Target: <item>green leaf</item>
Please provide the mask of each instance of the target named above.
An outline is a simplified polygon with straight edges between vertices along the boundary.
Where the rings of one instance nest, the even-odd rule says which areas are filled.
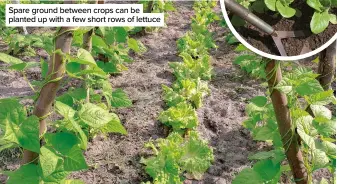
[[[121,123],[120,120],[116,114],[112,113],[110,114],[113,115],[113,120],[110,121],[110,122],[100,129],[103,133],[120,133],[124,135],[128,134],[127,133],[126,129],[124,127]]]
[[[10,66],[10,67],[7,68],[10,69],[18,71],[21,71],[26,70],[26,69],[35,67],[39,66],[39,63],[35,62],[25,62],[23,63],[15,64]]]
[[[186,103],[182,102],[183,103],[180,103],[175,106],[171,107],[165,111],[161,112],[158,119],[164,124],[172,127],[174,131],[178,131],[182,129],[188,128],[191,129],[197,126],[198,124],[197,114],[196,113],[192,106]]]
[[[311,20],[310,25],[311,31],[316,34],[318,34],[324,31],[328,26],[331,18],[328,12],[329,11],[325,11],[321,13],[319,12],[314,12],[314,14]]]
[[[250,100],[250,101],[255,104],[255,105],[259,107],[263,107],[265,106],[267,102],[267,98],[264,96],[257,96],[253,98]]]
[[[128,97],[126,93],[121,89],[116,89],[116,90],[112,92],[111,97],[111,103],[112,107],[128,107],[132,106],[132,102]]]
[[[317,149],[319,149],[324,152],[330,157],[334,158],[335,160],[336,156],[336,145],[333,143],[326,141],[324,141],[316,140],[315,145]]]
[[[0,61],[2,61],[8,64],[12,64],[11,65],[23,63],[23,61],[19,59],[12,56],[8,55],[4,53],[1,53],[0,51]]]
[[[39,176],[37,170],[37,165],[33,164],[29,164],[25,165],[22,165],[18,170],[14,171],[6,171],[2,173],[7,174],[5,175],[9,176],[9,179],[5,182],[8,184],[18,184],[23,182],[31,184],[39,184]],[[1,174],[1,170],[0,172]]]
[[[17,121],[16,117],[8,117],[11,119],[6,119],[5,121],[6,125],[5,132],[3,139],[7,141],[19,144],[22,147],[28,150],[38,153],[40,152],[39,131],[40,130],[36,127],[39,127],[39,119],[35,116],[31,116],[24,120],[18,121]]]
[[[337,24],[337,16],[333,14],[329,14],[330,18],[330,22],[333,24]]]
[[[128,38],[128,34],[124,27],[112,27],[114,28],[109,28],[109,31],[107,31],[106,36],[106,38],[107,44],[111,45],[115,42],[122,43],[126,42],[127,38]]]
[[[137,40],[133,39],[134,38],[129,38],[127,41],[128,47],[129,47],[137,53],[141,51],[141,50],[138,44]]]
[[[307,4],[314,9],[319,12],[321,12],[324,7],[323,6],[320,2],[319,0],[307,0]]]
[[[254,140],[266,141],[267,140],[273,140],[273,138],[275,133],[279,133],[277,131],[279,130],[275,129],[277,130],[271,129],[271,128],[267,126],[262,126],[264,127],[259,127],[255,129],[254,128],[253,135]]]
[[[260,161],[255,164],[254,163],[253,170],[259,173],[259,174],[264,181],[276,180],[277,181],[279,180],[281,172],[280,163],[276,164],[274,164],[272,160],[268,159],[269,160],[264,160]]]
[[[334,91],[332,90],[326,90],[328,91],[323,91],[318,93],[312,94],[314,95],[305,96],[306,101],[310,104],[315,105],[328,105],[330,103],[336,104],[336,98],[334,96]]]
[[[271,11],[276,11],[276,1],[278,0],[264,0],[264,2],[268,9],[273,10]]]
[[[311,131],[311,126],[313,119],[311,116],[303,116],[305,117],[298,118],[295,123],[297,126],[297,131],[303,142],[312,149],[315,149],[315,143],[314,138],[309,135],[309,134]]]
[[[275,149],[277,150],[273,150],[266,152],[265,151],[259,152],[255,154],[248,157],[251,160],[258,160],[273,159],[274,163],[273,161],[274,165],[275,163],[279,163],[284,160],[285,156],[284,152],[280,149]]]
[[[7,119],[9,119],[12,121],[19,122],[23,122],[26,117],[26,112],[21,104],[20,104],[18,100],[13,98],[10,98],[6,99],[0,99],[0,128],[5,129],[5,127]]]
[[[77,55],[78,61],[77,59],[77,63],[90,65],[93,66],[97,66],[97,65],[94,59],[91,54],[91,53],[84,49],[80,48],[78,51]]]
[[[92,127],[97,128],[104,126],[112,120],[115,117],[106,110],[94,104],[90,103],[85,103],[81,108],[78,113],[79,116],[82,121]]]
[[[319,117],[315,117],[313,124],[313,125],[320,135],[327,137],[329,137],[335,134],[336,134],[336,120],[330,120],[323,117],[321,116],[317,116]]]
[[[56,101],[55,104],[55,108],[57,112],[58,113],[67,119],[72,118],[73,118],[75,114],[75,110],[73,109],[69,106],[59,101]]]
[[[322,151],[318,149],[314,149],[313,151],[312,149],[312,171],[322,168],[324,168],[329,162],[329,160],[326,154]]]
[[[332,118],[332,114],[330,110],[326,107],[321,105],[310,105],[310,107],[315,117],[319,117],[320,116],[330,120]]]
[[[57,133],[46,133],[44,136],[44,138],[47,144],[52,146],[53,148],[59,152],[64,155],[67,155],[71,149],[75,146],[79,145],[80,142],[78,138],[74,134],[66,132],[59,132]]]
[[[308,80],[310,81],[305,81],[307,82],[302,83],[295,88],[295,89],[298,94],[302,96],[316,94],[314,93],[319,93],[323,91],[324,91],[322,87],[318,81],[316,80]]]
[[[44,146],[42,147],[41,148],[41,153],[39,157],[39,171],[38,169],[39,174],[44,182],[57,182],[57,183],[65,179],[70,173],[65,171],[63,167],[63,160],[61,156],[57,154],[54,149],[48,146]]]
[[[187,142],[184,144],[183,151],[183,155],[180,160],[180,164],[182,165],[183,170],[185,170],[194,178],[198,180],[202,179],[203,173],[205,173],[210,166],[214,159],[213,152],[213,150],[208,146],[207,142],[200,139],[198,133],[195,131],[191,131],[188,138]]]
[[[259,173],[254,170],[250,168],[245,168],[236,176],[232,182],[232,184],[244,184],[242,183],[249,184],[259,184],[264,182],[263,178],[261,177]]]
[[[96,47],[100,47],[104,48],[109,49],[109,47],[102,38],[96,35],[93,35],[92,38],[92,45]]]
[[[71,121],[70,122],[74,128],[77,132],[78,133],[79,133],[81,141],[81,148],[84,150],[88,149],[87,148],[88,139],[86,135],[80,126],[74,119],[71,118],[67,121]]]
[[[64,170],[67,171],[76,171],[84,169],[87,169],[88,167],[87,165],[81,149],[79,147],[75,146],[65,155],[64,162]]]
[[[276,8],[281,15],[286,18],[290,18],[294,16],[296,14],[296,10],[292,8],[287,5],[282,4],[282,2],[283,1],[277,0],[276,4]]]

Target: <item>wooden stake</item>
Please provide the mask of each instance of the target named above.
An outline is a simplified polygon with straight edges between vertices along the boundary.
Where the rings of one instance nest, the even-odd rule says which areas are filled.
[[[268,84],[270,91],[270,95],[274,109],[279,131],[282,138],[283,146],[285,150],[285,153],[292,171],[294,179],[297,184],[308,184],[308,177],[306,169],[303,160],[302,154],[299,148],[296,132],[292,130],[292,125],[291,118],[286,95],[274,88],[282,79],[282,75],[280,67],[276,62],[276,61],[272,60],[266,64],[266,69]]]

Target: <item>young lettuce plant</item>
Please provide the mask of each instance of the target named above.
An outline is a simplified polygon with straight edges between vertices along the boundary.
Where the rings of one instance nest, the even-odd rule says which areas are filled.
[[[265,4],[269,10],[274,11],[276,11],[280,13],[282,17],[289,18],[293,17],[296,13],[296,9],[295,9],[291,7],[290,8],[290,4],[294,2],[294,0],[264,0]]]
[[[315,10],[315,11],[311,20],[310,25],[311,31],[316,34],[323,32],[329,25],[330,23],[333,24],[337,24],[337,19],[336,15],[329,12],[331,9],[337,7],[337,1],[335,0],[307,0],[307,4]]]
[[[188,137],[184,139],[182,136],[177,133],[172,133],[165,139],[159,139],[154,143],[150,142],[145,146],[152,149],[155,155],[155,156],[146,159],[142,158],[140,162],[146,165],[145,169],[149,175],[153,178],[153,184],[174,183],[181,183],[185,180],[182,174],[186,173],[185,176],[189,178],[193,178],[200,179],[205,171],[210,167],[214,159],[213,154],[213,150],[208,146],[206,142],[201,139],[196,131],[190,131]]]

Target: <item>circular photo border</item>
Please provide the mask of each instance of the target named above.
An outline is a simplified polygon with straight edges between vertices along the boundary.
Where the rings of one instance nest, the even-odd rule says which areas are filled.
[[[315,55],[321,52],[329,46],[336,40],[337,40],[337,31],[336,33],[330,40],[318,48],[313,51],[301,55],[293,56],[278,56],[266,53],[254,47],[245,40],[236,30],[230,21],[229,16],[228,18],[227,12],[225,6],[224,0],[220,0],[220,2],[222,13],[228,26],[230,30],[239,41],[245,46],[249,49],[257,54],[270,59],[282,61],[295,61],[307,58]]]

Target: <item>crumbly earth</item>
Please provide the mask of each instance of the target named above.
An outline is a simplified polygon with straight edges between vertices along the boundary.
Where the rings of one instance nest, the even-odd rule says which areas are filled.
[[[85,155],[90,168],[89,170],[72,174],[71,178],[77,178],[91,184],[133,184],[151,180],[149,176],[144,172],[144,166],[139,162],[141,157],[147,157],[151,152],[143,146],[149,140],[165,137],[166,131],[164,127],[157,119],[160,112],[166,107],[161,97],[161,84],[170,85],[175,79],[168,66],[168,62],[179,61],[176,45],[176,41],[190,29],[191,17],[193,15],[192,2],[185,2],[177,1],[176,5],[177,11],[169,14],[166,27],[157,32],[138,37],[148,49],[146,53],[134,56],[135,62],[128,65],[129,70],[110,78],[111,83],[114,88],[122,88],[133,101],[133,107],[118,109],[117,113],[128,132],[126,136],[111,134],[106,138],[98,136],[91,141]],[[205,98],[203,107],[197,110],[200,123],[198,130],[203,138],[207,140],[214,150],[215,161],[201,181],[186,180],[185,184],[229,184],[238,172],[252,164],[247,157],[265,146],[253,141],[248,130],[244,129],[241,124],[245,118],[245,106],[249,99],[257,95],[263,95],[266,90],[259,85],[261,81],[253,80],[231,63],[235,57],[234,47],[226,44],[224,37],[229,32],[215,23],[211,29],[216,33],[215,37],[218,47],[210,53],[213,57],[212,64],[214,68],[214,76],[210,84],[211,94]],[[20,95],[32,95],[31,91],[21,75],[12,72],[0,71],[0,98]],[[7,170],[12,170],[18,167],[20,154],[15,149],[0,154],[0,169]],[[35,69],[27,74],[29,78],[39,77],[39,70]],[[4,182],[6,177],[0,175],[0,183]]]

